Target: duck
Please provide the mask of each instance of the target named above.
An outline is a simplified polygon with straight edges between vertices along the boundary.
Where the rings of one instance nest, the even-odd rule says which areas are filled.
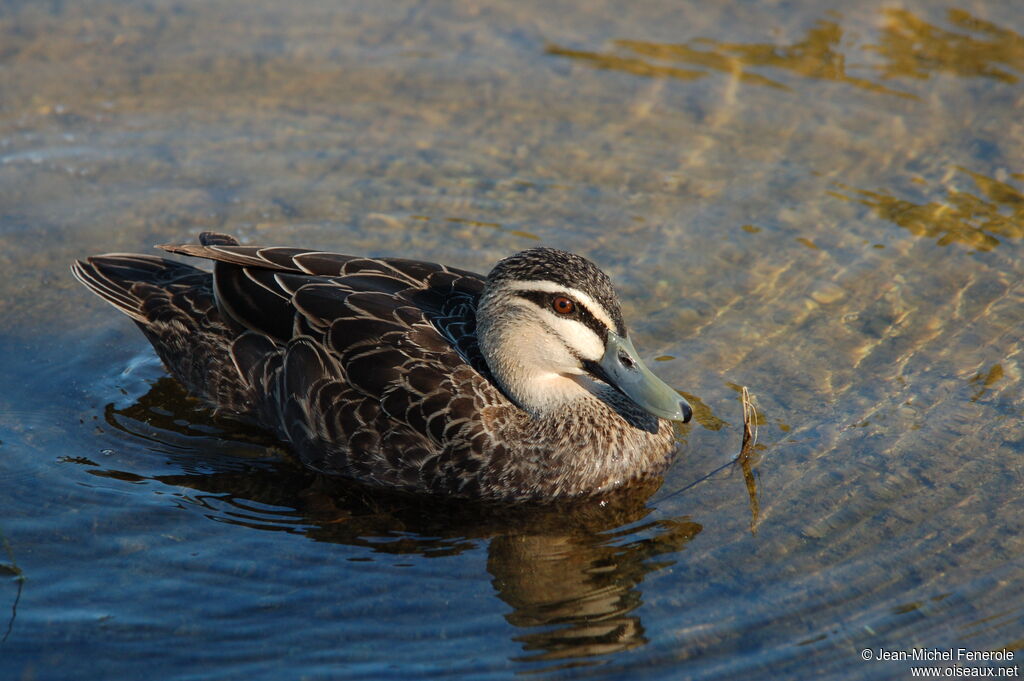
[[[196,243],[157,246],[167,253],[212,261],[212,273],[187,262],[155,255],[114,253],[77,260],[71,270],[80,283],[135,321],[169,372],[189,392],[221,414],[251,422],[273,432],[309,470],[392,491],[457,499],[506,502],[550,501],[598,495],[665,472],[677,448],[673,422],[688,423],[693,410],[681,394],[648,370],[630,339],[612,282],[595,264],[580,255],[548,247],[531,248],[499,260],[486,276],[449,266],[405,258],[356,256],[299,248],[243,245],[231,235],[204,231]]]

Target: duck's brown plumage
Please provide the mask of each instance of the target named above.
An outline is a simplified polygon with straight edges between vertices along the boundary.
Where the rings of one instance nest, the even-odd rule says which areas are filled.
[[[167,251],[216,261],[214,275],[183,263],[148,255],[112,254],[76,262],[72,270],[81,282],[136,321],[173,375],[191,391],[219,409],[258,422],[289,442],[303,462],[313,469],[395,489],[472,498],[515,500],[562,497],[604,491],[665,468],[673,447],[672,427],[610,388],[565,417],[538,419],[509,400],[491,375],[477,343],[475,314],[486,279],[467,271],[419,261],[389,258],[373,259],[298,249],[242,247],[230,236],[205,233],[198,245],[166,246]]]

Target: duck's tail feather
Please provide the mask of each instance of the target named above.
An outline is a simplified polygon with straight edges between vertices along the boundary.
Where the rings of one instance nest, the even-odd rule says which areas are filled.
[[[89,289],[134,320],[152,344],[169,371],[193,393],[217,407],[241,413],[252,398],[249,388],[232,364],[230,350],[231,340],[244,331],[242,327],[221,315],[214,299],[211,273],[185,263],[149,255],[115,253],[86,258],[71,265],[74,276]]]
[[[135,254],[112,253],[79,260],[72,264],[72,272],[76,279],[107,302],[144,326],[149,322],[144,309],[145,296],[140,288],[147,284],[161,286],[186,276],[203,273],[196,268],[186,264],[159,257]]]

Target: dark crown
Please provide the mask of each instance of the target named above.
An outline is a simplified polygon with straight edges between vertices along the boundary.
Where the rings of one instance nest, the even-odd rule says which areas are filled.
[[[507,281],[550,281],[562,286],[574,288],[588,294],[604,308],[614,323],[618,334],[625,335],[625,328],[616,294],[608,276],[589,260],[576,254],[548,247],[540,247],[519,252],[499,261],[488,275],[488,283],[492,284]]]

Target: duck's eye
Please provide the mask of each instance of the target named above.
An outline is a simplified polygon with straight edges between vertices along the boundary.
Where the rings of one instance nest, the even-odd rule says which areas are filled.
[[[564,315],[572,314],[575,310],[575,303],[569,298],[562,296],[557,296],[552,299],[551,306],[554,311],[559,314]]]

